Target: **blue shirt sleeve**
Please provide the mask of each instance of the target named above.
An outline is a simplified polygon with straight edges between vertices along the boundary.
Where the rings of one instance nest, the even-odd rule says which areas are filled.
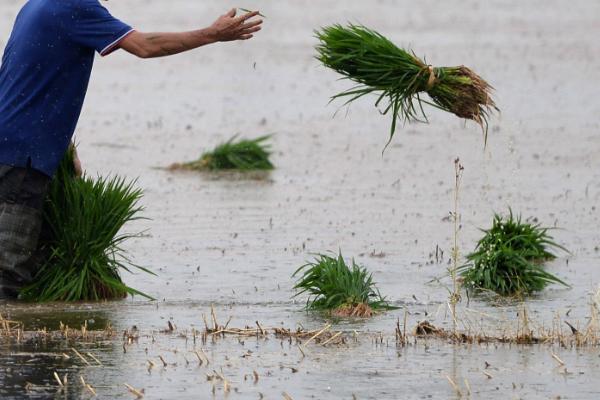
[[[72,39],[76,43],[84,47],[92,48],[97,51],[100,55],[104,56],[119,48],[119,44],[133,29],[128,25],[112,16],[107,9],[100,4],[98,0],[79,0],[77,10],[73,14],[73,23],[69,27]]]

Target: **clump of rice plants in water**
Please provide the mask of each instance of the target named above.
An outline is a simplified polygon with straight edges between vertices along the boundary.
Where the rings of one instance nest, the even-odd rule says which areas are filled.
[[[467,262],[458,269],[463,280],[463,284],[470,289],[491,291],[503,296],[518,296],[531,294],[543,290],[548,284],[557,283],[568,286],[565,282],[543,268],[543,262],[557,257],[551,249],[559,249],[567,251],[564,247],[558,245],[548,233],[548,229],[535,224],[522,221],[521,216],[515,217],[510,209],[509,215],[505,217],[495,214],[491,229],[483,230],[484,236],[477,244],[475,251],[466,256]]]
[[[128,222],[138,219],[142,209],[138,204],[143,192],[134,188],[134,183],[127,183],[124,179],[117,177],[109,179],[99,178],[95,180],[89,177],[76,177],[73,165],[73,152],[68,151],[50,185],[43,213],[45,226],[40,245],[40,249],[45,258],[32,284],[22,290],[21,297],[26,300],[42,302],[51,301],[73,301],[117,299],[136,294],[151,298],[145,294],[125,285],[120,278],[120,270],[128,271],[132,268],[151,273],[148,269],[133,264],[125,257],[122,246],[125,241],[138,235],[119,233],[122,227]]]
[[[224,170],[254,171],[256,170],[272,170],[274,167],[270,160],[271,153],[270,144],[267,143],[271,137],[269,134],[255,139],[244,139],[236,140],[237,136],[233,137],[226,142],[219,145],[212,151],[204,153],[198,160],[181,164],[174,164],[170,169],[205,170],[213,171]]]
[[[391,140],[396,130],[396,124],[399,119],[408,122],[427,120],[423,104],[427,104],[456,115],[461,118],[472,120],[482,126],[487,142],[487,121],[491,112],[498,109],[491,97],[492,87],[483,79],[465,66],[447,67],[432,67],[413,53],[397,47],[394,43],[377,32],[368,28],[351,24],[346,27],[336,24],[316,32],[316,37],[320,42],[316,49],[318,53],[317,60],[358,85],[334,96],[333,99],[348,98],[346,105],[361,97],[372,93],[378,95],[376,106],[382,105],[383,114],[392,113]],[[427,93],[432,101],[424,99],[422,94]]]
[[[376,311],[394,309],[380,293],[376,287],[371,274],[365,268],[358,265],[352,259],[352,265],[348,266],[340,252],[338,257],[321,254],[317,255],[314,261],[308,263],[299,268],[292,277],[300,276],[294,288],[297,292],[295,297],[305,293],[309,295],[306,305],[307,309],[330,312],[335,316],[345,317],[349,316],[360,317],[371,317]]]

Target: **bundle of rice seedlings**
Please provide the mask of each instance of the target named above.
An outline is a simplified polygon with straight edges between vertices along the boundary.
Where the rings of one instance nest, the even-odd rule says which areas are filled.
[[[270,170],[275,169],[269,158],[271,154],[270,145],[266,143],[272,136],[268,135],[250,140],[246,139],[236,140],[237,136],[233,137],[226,142],[219,145],[212,151],[204,153],[198,160],[186,163],[172,165],[170,169],[207,170],[213,171],[222,170],[237,170],[242,171],[265,170]]]
[[[486,143],[488,115],[494,110],[498,110],[491,96],[492,87],[483,79],[465,66],[447,67],[432,67],[413,53],[400,48],[379,33],[366,27],[351,24],[346,27],[336,24],[316,32],[316,37],[320,42],[316,49],[318,53],[317,59],[327,67],[332,69],[358,85],[333,97],[332,99],[349,97],[348,104],[366,95],[373,93],[379,96],[375,104],[378,108],[384,102],[382,114],[391,112],[393,117],[390,138],[390,142],[395,132],[397,119],[407,122],[427,120],[423,107],[424,103],[454,114],[459,117],[475,121],[483,128]],[[422,96],[426,92],[431,100],[427,101]]]
[[[301,266],[292,276],[300,275],[294,288],[297,292],[294,297],[307,293],[309,295],[306,305],[307,309],[330,312],[336,316],[345,317],[349,316],[360,317],[371,317],[376,311],[394,309],[379,292],[374,283],[371,275],[365,268],[358,265],[352,259],[352,267],[348,266],[340,252],[337,258],[322,254],[317,255],[314,261]]]
[[[465,286],[470,289],[491,291],[503,296],[518,296],[530,294],[542,290],[549,284],[556,283],[568,286],[565,282],[543,269],[542,262],[556,258],[551,248],[567,251],[564,247],[558,245],[548,233],[548,228],[522,221],[520,216],[515,218],[511,209],[508,217],[504,218],[499,215],[494,216],[492,227],[488,230],[483,230],[484,236],[477,244],[475,251],[466,256],[467,263],[457,269]]]
[[[119,232],[127,222],[140,219],[138,215],[142,209],[138,204],[143,192],[134,188],[134,183],[127,183],[124,179],[117,177],[109,179],[100,178],[95,180],[85,176],[80,178],[76,177],[73,165],[73,154],[70,150],[62,162],[50,185],[44,209],[44,233],[41,238],[40,249],[44,259],[33,283],[22,290],[21,297],[26,300],[39,302],[54,301],[92,301],[123,298],[130,294],[151,297],[124,284],[120,276],[120,270],[130,271],[131,267],[145,272],[152,273],[145,268],[132,264],[125,256],[122,247],[123,242],[138,235]]]

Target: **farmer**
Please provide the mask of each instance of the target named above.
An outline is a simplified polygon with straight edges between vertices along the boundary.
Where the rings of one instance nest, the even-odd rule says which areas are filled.
[[[0,69],[0,299],[16,298],[21,288],[31,282],[37,271],[38,263],[34,256],[37,247],[42,221],[41,212],[48,184],[70,144],[83,105],[96,51],[103,57],[121,48],[140,58],[169,56],[213,43],[249,39],[261,29],[262,21],[256,18],[258,11],[236,16],[235,8],[221,16],[209,28],[177,33],[141,33],[115,18],[96,0],[28,0],[16,18],[11,36],[6,46]],[[80,162],[76,159],[76,170],[81,173]]]

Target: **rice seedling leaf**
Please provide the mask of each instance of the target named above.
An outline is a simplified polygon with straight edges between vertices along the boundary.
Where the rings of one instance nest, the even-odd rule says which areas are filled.
[[[245,8],[238,7],[239,10],[246,13],[249,13],[254,12],[250,10]],[[266,18],[266,16],[260,13],[258,13],[258,17],[259,16],[263,18]]]

